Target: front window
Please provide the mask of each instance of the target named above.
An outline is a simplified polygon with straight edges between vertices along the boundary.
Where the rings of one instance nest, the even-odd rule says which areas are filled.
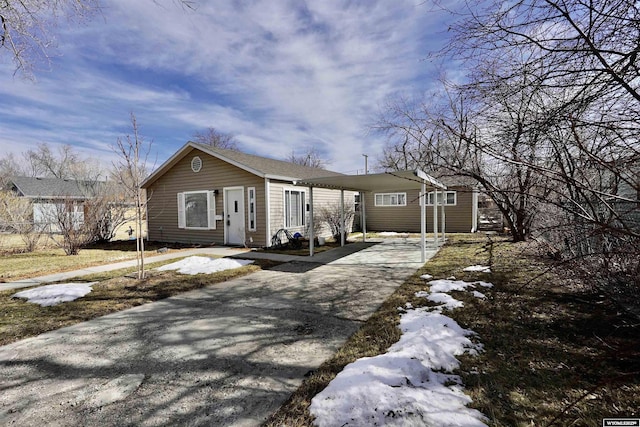
[[[305,192],[297,190],[285,190],[285,227],[292,227],[303,226],[305,222],[304,214],[305,202]]]
[[[207,194],[206,192],[201,192],[199,193],[189,193],[185,194],[185,208],[186,228],[208,228],[208,217]]]
[[[406,193],[376,193],[375,196],[375,206],[406,206]]]
[[[194,191],[190,192],[178,193],[178,227],[190,229],[215,229],[215,193],[212,191]]]

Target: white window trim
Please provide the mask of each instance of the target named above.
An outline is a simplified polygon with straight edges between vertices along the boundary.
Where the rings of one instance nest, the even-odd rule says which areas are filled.
[[[377,207],[399,207],[406,206],[407,204],[407,196],[406,192],[393,192],[391,193],[374,193],[374,205]],[[397,197],[400,195],[404,196],[403,197],[403,203],[390,204],[378,203],[378,196],[382,196],[383,200],[386,195],[391,196],[395,195]]]
[[[447,191],[444,191],[445,195],[443,197],[444,202],[444,206],[456,206],[457,204],[457,192],[455,191]],[[433,206],[433,202],[434,192],[432,191],[427,194],[427,206]],[[453,194],[454,198],[454,202],[452,203],[447,203],[447,199],[446,195],[448,194]],[[442,194],[444,192],[442,191],[438,191],[438,194]],[[440,203],[439,206],[443,206]],[[422,196],[420,199],[422,200]]]
[[[257,210],[256,195],[256,187],[247,187],[247,204],[248,216],[247,214],[248,219],[249,231],[257,231],[257,215],[256,208]],[[250,225],[253,223],[253,226]]]
[[[306,207],[308,202],[307,195],[307,189],[303,187],[283,187],[283,205],[284,227],[287,228],[294,228],[305,227],[307,223],[306,218]],[[287,192],[302,192],[304,200],[301,207],[302,210],[301,215],[301,225],[293,225],[293,226],[289,224],[289,216],[287,210],[287,204],[286,202]]]
[[[200,190],[202,191],[193,191],[177,193],[178,213],[178,229],[197,230],[212,230],[216,229],[216,214],[215,191]],[[185,195],[192,194],[201,194],[203,193],[207,194],[207,217],[208,227],[186,227]]]

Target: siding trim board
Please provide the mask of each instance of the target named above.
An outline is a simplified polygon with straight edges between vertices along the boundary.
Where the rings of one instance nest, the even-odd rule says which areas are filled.
[[[271,214],[270,179],[266,177],[264,181],[265,183],[265,221],[266,235],[265,242],[266,242],[265,246],[270,248],[271,244]]]

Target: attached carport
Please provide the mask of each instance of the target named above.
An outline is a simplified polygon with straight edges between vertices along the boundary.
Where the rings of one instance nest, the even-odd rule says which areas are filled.
[[[427,190],[434,190],[433,207],[433,232],[435,245],[439,245],[438,206],[442,207],[442,214],[444,219],[444,203],[438,204],[438,191],[443,191],[448,188],[435,178],[420,170],[405,170],[385,173],[358,175],[346,175],[326,177],[295,181],[294,185],[309,187],[310,219],[310,231],[309,242],[310,256],[314,256],[314,223],[313,192],[314,188],[321,188],[337,190],[341,191],[340,203],[341,207],[341,245],[344,246],[345,217],[344,196],[344,191],[352,191],[360,193],[361,220],[363,232],[363,240],[366,240],[366,210],[364,193],[395,191],[420,190],[421,204],[421,246],[422,262],[426,262],[426,200]],[[442,226],[442,241],[444,241],[444,220]]]

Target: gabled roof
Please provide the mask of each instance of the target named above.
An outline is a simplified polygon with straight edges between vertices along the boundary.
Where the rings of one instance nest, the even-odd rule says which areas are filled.
[[[192,142],[188,142],[170,158],[166,161],[157,169],[142,183],[141,187],[146,188],[154,182],[184,157],[193,149],[198,150],[260,177],[264,178],[275,179],[293,182],[302,179],[307,179],[331,176],[341,176],[342,174],[324,169],[304,166],[285,161],[273,159],[245,153],[238,151],[218,148],[203,144]]]
[[[54,178],[45,178],[16,176],[9,179],[9,183],[13,185],[12,189],[19,193],[21,196],[29,198],[51,198],[49,199],[62,198],[86,199],[87,190],[89,190],[90,183],[83,181],[70,180]]]

